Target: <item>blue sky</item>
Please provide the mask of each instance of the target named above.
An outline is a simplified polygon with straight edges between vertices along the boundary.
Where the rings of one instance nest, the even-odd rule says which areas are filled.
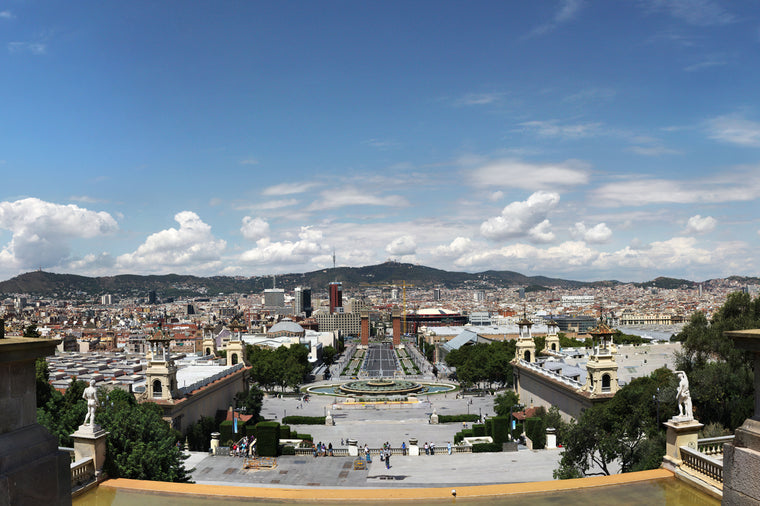
[[[338,265],[359,266],[395,259],[451,270],[506,270],[583,280],[614,279],[634,281],[670,276],[701,280],[729,275],[759,275],[760,218],[760,4],[754,1],[677,0],[490,2],[403,1],[361,2],[49,2],[0,0],[0,279],[35,269],[90,275],[183,273],[245,275],[309,271],[331,266],[334,249]]]

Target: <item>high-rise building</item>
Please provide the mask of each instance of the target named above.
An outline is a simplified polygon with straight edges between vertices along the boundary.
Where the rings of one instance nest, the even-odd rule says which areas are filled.
[[[440,301],[441,299],[441,289],[439,288],[435,288],[433,291],[433,300],[436,301]]]
[[[272,308],[283,307],[285,303],[284,300],[285,296],[284,289],[273,288],[264,290],[264,306],[267,308]]]
[[[101,297],[101,305],[109,305],[113,304],[113,299],[111,294],[107,294],[102,296]]]
[[[311,299],[311,288],[300,286],[295,288],[294,293],[294,314],[299,315],[303,313],[307,318],[312,316],[313,309]]]
[[[149,291],[148,298],[148,303],[151,304],[156,304],[157,300],[157,298],[156,291],[152,290],[154,291]]]
[[[330,282],[329,285],[329,297],[330,313],[342,312],[342,283],[338,282]]]

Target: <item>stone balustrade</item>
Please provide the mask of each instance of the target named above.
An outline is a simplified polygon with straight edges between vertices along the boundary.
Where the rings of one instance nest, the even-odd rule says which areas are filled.
[[[716,458],[722,458],[723,454],[723,446],[725,443],[729,443],[733,441],[735,436],[730,434],[729,436],[725,436],[709,438],[703,438],[698,440],[697,450],[702,454]]]
[[[694,471],[711,479],[720,484],[723,484],[723,465],[722,461],[712,457],[703,454],[686,446],[681,446],[680,451],[682,462],[681,467]]]
[[[96,472],[94,460],[92,457],[87,457],[79,460],[75,462],[71,463],[71,488],[73,492],[80,488],[85,486],[95,479],[95,472]]]

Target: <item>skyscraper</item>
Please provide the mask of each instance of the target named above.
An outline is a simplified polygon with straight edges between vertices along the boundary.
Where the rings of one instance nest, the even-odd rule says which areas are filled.
[[[330,313],[342,312],[342,283],[338,282],[330,282],[329,285],[329,295]]]
[[[310,317],[313,311],[311,299],[311,288],[300,286],[295,288],[294,293],[294,314],[299,315],[303,313],[307,318]]]

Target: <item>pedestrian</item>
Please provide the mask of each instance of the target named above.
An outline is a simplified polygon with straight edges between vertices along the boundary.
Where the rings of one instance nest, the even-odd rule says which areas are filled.
[[[447,444],[447,450],[449,455],[453,454],[452,453],[452,446],[450,441],[448,441]]]
[[[430,444],[430,455],[434,455],[435,447],[435,445],[432,441]]]
[[[406,456],[406,447],[405,442],[402,442],[401,447],[403,457],[404,456]]]
[[[341,438],[341,446],[344,446],[344,440],[345,439]]]
[[[428,455],[430,455],[430,448],[428,442],[425,442],[424,445],[425,454]]]
[[[329,456],[333,457],[333,447],[331,441],[328,445],[328,450]]]
[[[386,449],[385,460],[386,469],[390,469],[390,461],[391,451]]]

